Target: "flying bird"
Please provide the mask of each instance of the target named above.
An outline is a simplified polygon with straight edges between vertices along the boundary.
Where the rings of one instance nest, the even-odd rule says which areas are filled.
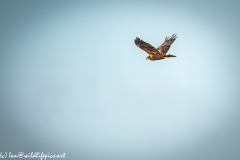
[[[144,42],[144,41],[137,37],[136,36],[135,43],[139,48],[140,48],[148,53],[149,55],[150,56],[146,57],[146,61],[148,59],[154,61],[154,60],[158,60],[165,59],[171,57],[176,57],[175,55],[167,54],[166,54],[170,48],[171,44],[175,41],[177,37],[176,36],[178,35],[174,34],[169,38],[170,37],[166,37],[164,43],[160,45],[157,49],[148,43]]]

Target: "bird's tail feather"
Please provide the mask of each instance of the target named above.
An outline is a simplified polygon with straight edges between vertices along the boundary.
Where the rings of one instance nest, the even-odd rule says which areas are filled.
[[[174,55],[169,54],[167,55],[165,56],[167,57],[177,57]]]

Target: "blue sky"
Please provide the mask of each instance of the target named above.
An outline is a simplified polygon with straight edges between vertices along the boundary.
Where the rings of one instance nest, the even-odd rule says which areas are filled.
[[[240,36],[238,10],[239,2],[233,1],[118,1],[0,1],[0,40],[1,44],[0,75],[1,121],[0,125],[2,129],[0,136],[2,146],[1,151],[26,152],[66,153],[68,159],[165,159],[169,160],[182,159],[229,159],[234,160],[240,158],[238,151],[240,139],[239,126],[239,62],[238,37]],[[133,44],[136,36],[157,47],[162,43],[166,36],[171,36],[174,32],[179,36],[168,52],[178,57],[160,61],[146,61],[147,54]]]

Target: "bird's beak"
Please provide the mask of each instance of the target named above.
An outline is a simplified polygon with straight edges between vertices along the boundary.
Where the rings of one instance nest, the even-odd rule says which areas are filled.
[[[148,58],[147,56],[146,61]]]

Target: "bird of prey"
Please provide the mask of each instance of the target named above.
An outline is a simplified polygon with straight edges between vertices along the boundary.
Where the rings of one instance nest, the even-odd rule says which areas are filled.
[[[149,44],[150,43],[147,43],[142,40],[139,39],[141,38],[136,37],[135,42],[136,45],[140,48],[148,53],[149,55],[150,56],[146,57],[146,61],[148,59],[154,61],[154,60],[158,60],[165,59],[171,57],[176,57],[175,55],[167,54],[166,54],[170,48],[171,44],[175,41],[177,35],[175,34],[174,34],[169,38],[170,37],[166,37],[164,43],[157,48],[157,49]]]

